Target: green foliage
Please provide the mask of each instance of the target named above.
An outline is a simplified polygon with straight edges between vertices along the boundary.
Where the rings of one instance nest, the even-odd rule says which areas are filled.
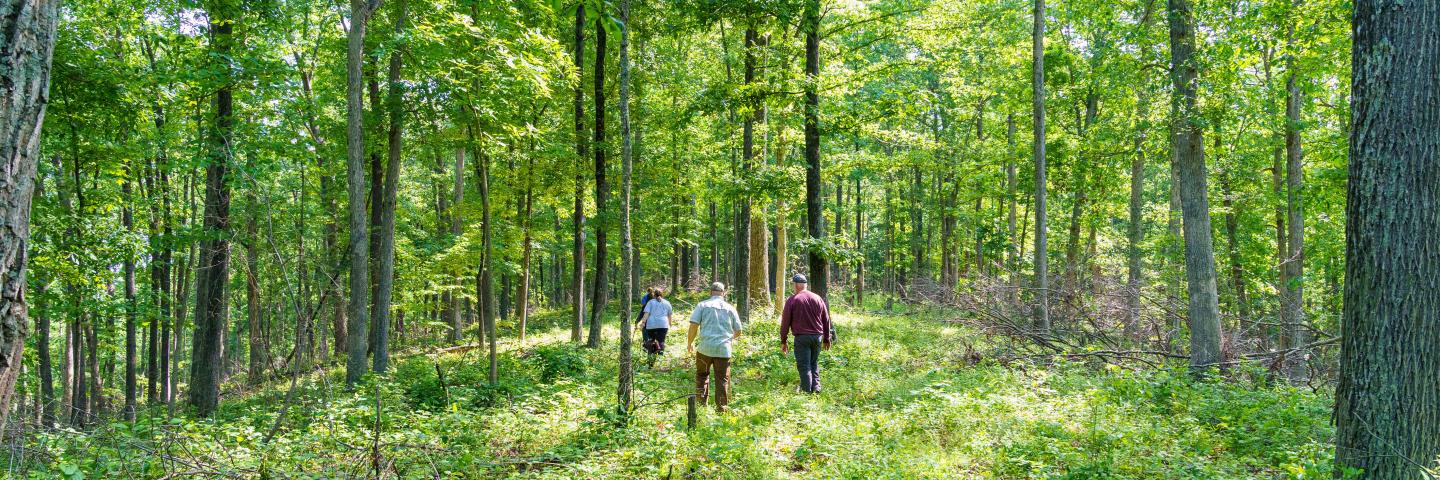
[[[428,478],[435,474],[468,478],[624,478],[687,475],[693,478],[944,478],[967,477],[1070,479],[1113,478],[1330,478],[1328,397],[1293,388],[1224,381],[1195,382],[1182,371],[1144,371],[1070,363],[1005,367],[987,360],[970,367],[960,361],[961,344],[977,342],[973,332],[937,320],[949,316],[944,310],[918,316],[841,315],[845,338],[821,357],[825,392],[815,397],[795,393],[793,363],[761,335],[774,324],[754,323],[739,346],[734,371],[734,413],[722,416],[705,409],[695,430],[684,429],[684,395],[692,388],[688,361],[672,352],[651,369],[637,371],[637,409],[627,426],[612,423],[614,363],[603,362],[616,345],[594,350],[568,344],[563,329],[541,332],[534,347],[502,353],[503,381],[488,385],[483,360],[471,353],[401,358],[389,377],[370,377],[352,393],[339,390],[337,374],[307,377],[276,438],[264,443],[284,386],[227,402],[216,421],[196,421],[147,410],[135,424],[117,423],[87,435],[72,431],[43,432],[26,442],[38,452],[34,473],[94,478],[140,472],[156,475],[185,467],[138,451],[160,450],[229,475],[286,477],[364,472],[374,435],[376,394],[379,398],[382,454],[401,478]],[[435,365],[444,372],[446,389],[440,387]],[[982,353],[1000,348],[980,341]]]

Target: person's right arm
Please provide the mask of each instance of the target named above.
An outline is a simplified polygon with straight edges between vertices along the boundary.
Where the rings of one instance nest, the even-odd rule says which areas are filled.
[[[701,309],[697,307],[692,313],[687,334],[687,352],[694,353],[694,341],[697,335],[699,326]]]
[[[687,352],[694,353],[694,341],[697,335],[699,324],[692,321],[689,325],[687,336]]]

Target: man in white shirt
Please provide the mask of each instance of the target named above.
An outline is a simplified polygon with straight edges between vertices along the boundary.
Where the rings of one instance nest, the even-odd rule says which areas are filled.
[[[699,403],[703,405],[707,401],[709,390],[709,377],[713,374],[716,380],[715,405],[717,412],[726,412],[730,397],[730,365],[733,352],[732,345],[741,334],[742,326],[736,308],[724,300],[725,286],[718,281],[711,285],[711,297],[697,305],[691,317],[687,338],[687,351],[695,353],[696,359],[696,386]],[[695,343],[697,335],[700,340],[698,347]]]

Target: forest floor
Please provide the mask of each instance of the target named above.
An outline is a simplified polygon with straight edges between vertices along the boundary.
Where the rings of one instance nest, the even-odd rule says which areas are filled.
[[[214,419],[168,418],[162,409],[146,410],[135,424],[114,423],[87,434],[66,430],[29,435],[20,462],[12,454],[9,472],[18,476],[111,478],[181,476],[260,478],[369,477],[377,468],[391,478],[1068,478],[1330,478],[1330,397],[1307,389],[1238,380],[1192,381],[1181,371],[1064,362],[1047,364],[998,362],[988,356],[1004,347],[950,320],[961,312],[933,309],[907,312],[838,313],[839,341],[821,357],[824,392],[814,396],[797,393],[793,361],[778,351],[774,318],[755,320],[738,344],[733,371],[733,411],[723,416],[702,408],[696,428],[687,430],[685,396],[693,391],[693,361],[684,358],[684,329],[672,329],[668,354],[648,368],[637,341],[636,412],[627,427],[614,423],[617,333],[611,324],[601,350],[571,345],[564,310],[538,314],[527,342],[501,341],[499,384],[485,382],[488,365],[482,348],[441,354],[432,349],[398,354],[391,376],[346,393],[339,368],[302,381],[274,438],[266,441],[286,400],[287,383],[229,396]],[[682,318],[690,309],[676,301]]]

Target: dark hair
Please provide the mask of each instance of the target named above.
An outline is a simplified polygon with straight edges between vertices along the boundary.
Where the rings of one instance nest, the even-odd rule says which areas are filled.
[[[665,296],[665,290],[661,287],[651,287],[652,298],[658,298],[663,299]]]

